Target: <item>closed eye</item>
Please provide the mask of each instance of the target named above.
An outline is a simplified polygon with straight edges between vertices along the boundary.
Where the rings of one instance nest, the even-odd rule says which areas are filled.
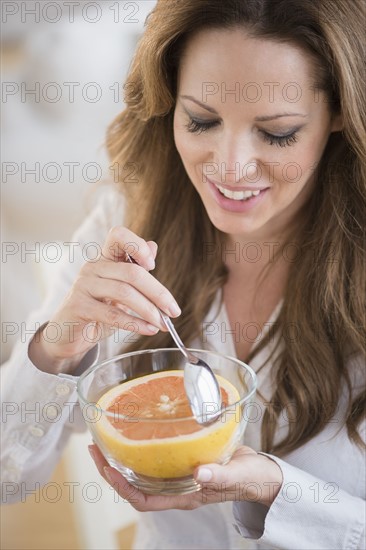
[[[263,130],[259,130],[263,140],[270,145],[274,145],[282,147],[290,146],[297,142],[298,138],[297,129],[296,130],[288,134],[282,136],[271,134]],[[206,131],[219,125],[220,121],[219,120],[209,121],[204,121],[190,117],[186,126],[187,130],[191,133],[201,134]]]
[[[281,136],[271,134],[262,130],[260,130],[263,140],[271,145],[276,145],[282,147],[290,146],[297,142],[298,138],[297,130],[289,134]]]
[[[188,131],[192,133],[196,133],[199,134],[208,130],[218,125],[220,121],[214,120],[216,121],[207,121],[207,122],[194,119],[190,117],[189,121],[186,125]]]

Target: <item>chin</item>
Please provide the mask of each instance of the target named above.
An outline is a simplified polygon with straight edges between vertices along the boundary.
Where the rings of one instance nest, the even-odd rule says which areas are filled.
[[[230,235],[240,235],[249,237],[257,234],[261,227],[258,223],[243,223],[243,220],[227,220],[219,219],[215,216],[209,216],[212,223],[216,228],[223,233]]]

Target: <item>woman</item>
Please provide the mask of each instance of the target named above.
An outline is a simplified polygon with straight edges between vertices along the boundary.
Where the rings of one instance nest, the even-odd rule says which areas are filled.
[[[363,548],[365,534],[364,403],[364,310],[365,114],[362,49],[364,11],[362,1],[336,0],[160,0],[150,15],[125,87],[127,108],[111,126],[107,140],[111,161],[120,167],[119,188],[127,201],[124,213],[118,193],[102,202],[73,239],[80,243],[101,242],[103,255],[91,263],[81,257],[65,266],[46,306],[33,318],[45,323],[13,359],[12,377],[22,372],[21,399],[29,401],[56,399],[60,406],[69,401],[76,382],[71,376],[60,385],[59,373],[79,375],[98,355],[109,356],[121,350],[172,346],[155,306],[172,316],[184,342],[238,356],[257,371],[263,417],[248,427],[243,445],[227,466],[209,465],[199,468],[195,474],[205,489],[193,495],[175,497],[149,496],[133,491],[133,506],[146,513],[136,548],[247,548],[244,538],[254,540],[252,548]],[[18,460],[18,479],[45,480],[66,441],[71,425],[66,415],[53,426],[39,421],[37,428],[48,431],[47,446],[21,433],[4,451],[4,460]],[[94,445],[90,448],[101,474],[127,499],[132,489],[119,473],[108,465]],[[35,379],[47,386],[48,399],[34,394]],[[5,427],[9,431],[18,425],[14,413]],[[126,263],[127,250],[140,265]],[[28,448],[27,459],[16,447],[19,443]],[[125,177],[129,167],[135,169],[135,180]]]

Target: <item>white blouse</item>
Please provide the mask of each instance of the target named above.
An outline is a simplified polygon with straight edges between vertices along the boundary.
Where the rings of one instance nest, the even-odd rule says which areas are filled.
[[[334,417],[319,434],[310,441],[281,459],[270,455],[281,467],[284,479],[282,489],[269,509],[260,504],[240,501],[206,505],[193,511],[172,510],[139,514],[140,518],[135,548],[140,549],[292,549],[342,549],[353,550],[366,548],[365,521],[366,514],[365,505],[366,481],[365,453],[349,439],[343,423],[346,405],[346,387]],[[2,380],[2,442],[1,451],[2,481],[2,504],[21,500],[24,486],[28,491],[48,481],[71,433],[85,429],[76,394],[77,376],[58,376],[42,372],[33,365],[28,356],[28,345],[38,327],[49,320],[66,294],[87,257],[88,249],[95,255],[96,246],[87,246],[91,243],[102,245],[110,228],[123,222],[122,198],[114,191],[108,191],[72,238],[73,245],[63,259],[59,273],[43,306],[27,320],[22,336],[8,362],[1,368]],[[258,372],[258,388],[263,399],[256,397],[253,415],[248,423],[243,443],[260,452],[260,429],[266,401],[270,401],[273,390],[271,363],[258,370],[275,345],[274,339],[251,361],[251,367]],[[190,343],[192,347],[209,349],[235,357],[236,351],[225,307],[219,307],[219,295],[205,321],[201,340]],[[80,374],[95,361],[116,355],[132,337],[130,333],[118,331],[93,349],[85,356],[76,374]],[[356,393],[365,377],[365,362],[355,357],[349,365],[353,387]],[[275,441],[282,439],[288,428],[288,418],[282,414]],[[280,311],[281,302],[269,318],[264,331],[268,330]],[[361,437],[365,438],[366,422],[360,428]],[[262,333],[254,344],[260,341]]]

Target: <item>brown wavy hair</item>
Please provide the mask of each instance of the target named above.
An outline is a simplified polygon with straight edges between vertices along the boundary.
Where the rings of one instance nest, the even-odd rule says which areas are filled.
[[[270,406],[266,410],[262,427],[262,450],[284,454],[302,445],[319,433],[335,413],[342,388],[353,389],[346,362],[353,356],[365,357],[365,169],[366,162],[364,42],[365,15],[364,0],[201,0],[160,0],[148,18],[125,84],[126,108],[109,127],[107,145],[111,161],[122,167],[138,166],[137,184],[120,177],[119,185],[127,203],[125,225],[147,240],[155,240],[159,245],[158,261],[154,275],[171,290],[184,312],[174,323],[185,342],[201,336],[203,322],[217,293],[227,282],[228,272],[219,254],[203,256],[204,243],[219,247],[223,236],[210,222],[199,196],[187,176],[173,139],[173,120],[179,63],[187,40],[198,30],[243,27],[251,36],[291,43],[299,46],[316,60],[317,72],[316,87],[326,92],[331,110],[343,112],[344,130],[331,135],[316,173],[316,188],[306,207],[306,217],[300,233],[301,255],[291,264],[282,309],[274,329],[283,345],[272,354],[276,383]],[[356,428],[365,414],[365,392],[350,395],[346,421],[349,436],[359,445],[363,444]],[[274,437],[279,415],[289,402],[295,405],[290,417],[288,436],[275,446]],[[169,334],[159,333],[151,337],[141,337],[131,348],[171,347]],[[272,330],[246,359],[248,364],[273,336]],[[285,328],[296,325],[298,338],[285,338]]]

